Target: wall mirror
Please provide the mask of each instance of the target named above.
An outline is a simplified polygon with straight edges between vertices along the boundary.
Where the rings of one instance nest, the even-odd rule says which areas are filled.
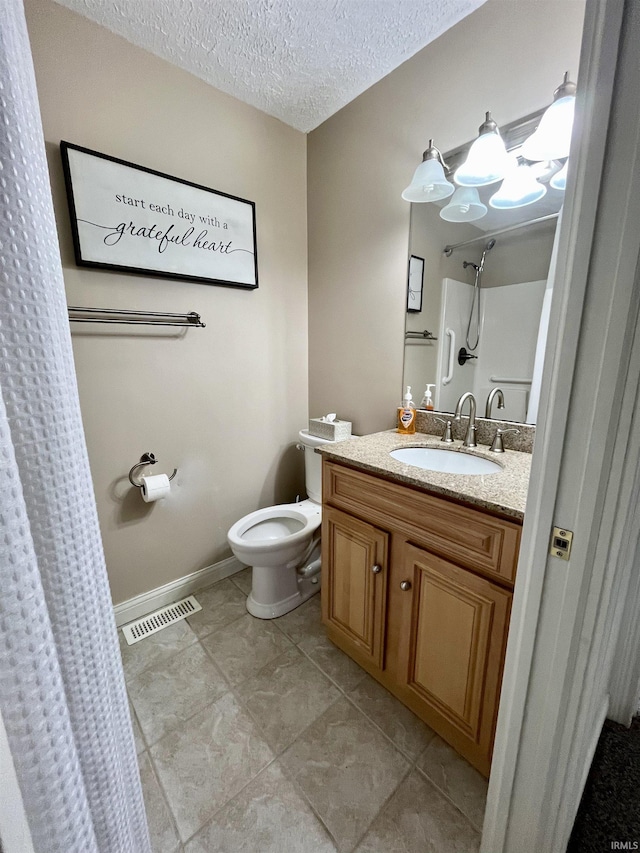
[[[403,387],[411,384],[414,401],[419,408],[427,383],[434,383],[434,409],[452,413],[461,394],[472,390],[477,402],[477,414],[484,417],[486,400],[494,387],[503,390],[505,409],[492,409],[492,418],[535,424],[537,417],[536,386],[539,380],[546,338],[551,291],[547,286],[558,217],[565,193],[555,185],[566,160],[549,162],[540,181],[545,188],[544,197],[526,206],[508,209],[494,209],[488,201],[501,184],[479,187],[477,197],[460,199],[462,204],[477,203],[487,210],[477,221],[448,221],[439,214],[458,194],[435,202],[411,204],[409,255],[424,260],[421,312],[406,313]],[[538,125],[542,110],[501,129],[508,150],[518,152],[523,140]],[[448,180],[467,153],[472,141],[444,155]],[[456,208],[451,207],[445,216],[457,216]]]

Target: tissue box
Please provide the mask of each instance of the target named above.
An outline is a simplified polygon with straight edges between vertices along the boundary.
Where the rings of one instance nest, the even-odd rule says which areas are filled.
[[[331,422],[324,421],[320,418],[309,419],[309,434],[321,438],[327,439],[333,441],[338,441],[352,437],[351,436],[352,425],[350,421],[335,420]]]

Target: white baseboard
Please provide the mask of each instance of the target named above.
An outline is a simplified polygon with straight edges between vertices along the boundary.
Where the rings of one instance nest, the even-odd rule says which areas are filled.
[[[118,627],[152,612],[157,609],[178,600],[218,581],[242,571],[246,566],[232,556],[224,560],[202,569],[157,588],[141,594],[114,606],[115,619]]]

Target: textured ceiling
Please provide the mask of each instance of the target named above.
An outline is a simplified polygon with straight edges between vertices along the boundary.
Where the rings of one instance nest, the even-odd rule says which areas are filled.
[[[483,3],[486,0],[57,0],[60,4],[95,21],[129,41],[190,72],[214,86],[304,132],[310,131]]]

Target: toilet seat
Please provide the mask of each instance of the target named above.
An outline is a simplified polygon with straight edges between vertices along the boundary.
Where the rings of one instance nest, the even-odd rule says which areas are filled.
[[[255,565],[255,556],[259,553],[261,566],[296,564],[300,558],[300,550],[321,524],[321,506],[308,499],[298,503],[278,505],[257,510],[243,517],[231,527],[228,533],[228,540],[236,556],[248,565]]]

